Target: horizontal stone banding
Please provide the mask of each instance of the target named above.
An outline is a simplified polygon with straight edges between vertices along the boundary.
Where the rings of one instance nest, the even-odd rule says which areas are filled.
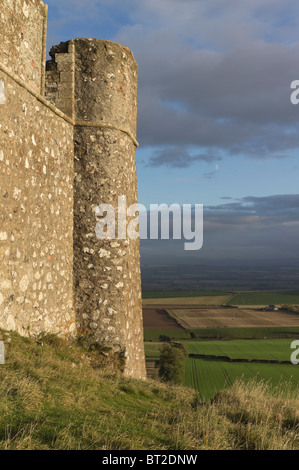
[[[99,128],[117,130],[126,134],[133,142],[136,147],[140,147],[138,142],[131,132],[121,127],[110,125],[102,122],[84,121],[76,121],[72,119],[53,105],[45,98],[30,87],[20,78],[5,66],[0,63],[0,70],[6,74],[20,86],[25,89],[39,101],[50,109],[57,115],[64,119],[66,121],[74,126],[81,127],[95,127]]]

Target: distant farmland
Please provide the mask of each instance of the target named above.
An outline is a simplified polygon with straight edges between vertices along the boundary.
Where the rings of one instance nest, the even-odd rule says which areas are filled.
[[[167,336],[171,339],[175,340],[190,339],[190,334],[187,330],[181,329],[177,329],[173,330],[169,329],[145,329],[144,332],[144,340],[147,342],[158,342],[160,338],[161,335],[166,336]]]
[[[185,330],[193,334],[195,338],[200,339],[217,339],[221,338],[230,339],[271,339],[269,338],[278,339],[299,339],[299,327],[258,327],[246,328],[242,328],[213,328]]]
[[[234,294],[233,292],[217,291],[200,291],[192,290],[188,291],[178,290],[177,291],[173,290],[144,290],[142,293],[142,299],[152,299],[175,298],[181,298],[196,297],[205,296],[203,297],[212,296],[230,296]]]
[[[226,303],[231,298],[231,294],[227,295],[211,295],[207,296],[201,295],[202,296],[178,297],[157,298],[145,299],[143,301],[143,306],[156,305],[162,306],[175,305],[193,306],[200,305],[221,305]]]
[[[299,304],[299,291],[293,292],[246,292],[237,294],[232,297],[227,303],[230,305],[242,306],[243,305],[270,305]]]
[[[199,340],[219,340],[219,338],[223,338],[226,340],[242,339],[243,340],[258,339],[262,340],[263,339],[299,339],[299,327],[274,327],[270,328],[220,328],[194,329],[190,330],[182,329],[171,330],[161,329],[144,329],[144,338],[146,342],[148,341],[152,342],[159,341],[160,335],[168,335],[171,339],[180,340],[195,338],[194,341]]]
[[[219,391],[232,385],[235,380],[242,377],[246,379],[256,377],[269,382],[274,385],[288,383],[292,389],[298,388],[299,378],[299,368],[293,365],[247,362],[228,362],[218,358],[210,359],[189,358],[186,363],[186,371],[184,381],[184,385],[195,388],[199,393],[202,401],[207,401],[213,398]],[[223,355],[232,357],[233,359],[260,360],[274,360],[285,361],[290,360],[290,341],[286,340],[257,340],[255,341],[213,341],[199,342],[181,341],[187,346],[189,354]],[[145,343],[146,356],[153,359],[158,358],[163,343]]]
[[[145,329],[159,329],[174,330],[178,329],[181,330],[182,328],[175,319],[168,315],[165,309],[161,308],[143,308],[143,324]]]
[[[227,292],[203,292],[193,291],[192,293],[168,292],[151,294],[143,303],[144,320],[145,348],[149,377],[156,378],[158,371],[155,367],[155,362],[159,355],[164,342],[171,341],[181,342],[187,346],[189,354],[208,357],[189,357],[186,362],[184,384],[197,390],[202,401],[209,401],[221,390],[231,386],[238,378],[251,379],[255,377],[285,388],[284,384],[288,383],[293,389],[299,386],[299,367],[289,364],[292,351],[290,347],[292,341],[299,338],[299,313],[284,311],[264,311],[256,306],[292,304],[299,304],[299,292],[247,292],[234,294]],[[279,362],[289,362],[283,365]]]
[[[260,327],[299,326],[299,314],[291,312],[273,311],[269,312],[251,309],[227,308],[219,307],[217,308],[191,308],[183,308],[167,309],[168,313],[181,325],[186,329],[201,328],[243,328]]]
[[[226,341],[188,341],[184,342],[188,349],[189,354],[197,354],[221,356],[228,356],[234,359],[246,359],[251,360],[256,359],[258,360],[263,359],[268,360],[289,361],[292,350],[290,348],[290,340],[274,340],[250,340],[246,341],[242,340]]]
[[[196,304],[200,305],[204,304],[209,305],[221,305],[225,303],[229,305],[244,306],[255,305],[259,306],[292,304],[299,305],[299,291],[289,291],[280,292],[274,291],[244,292],[210,291],[167,291],[143,291],[143,303],[152,305],[155,304],[163,305],[168,304],[175,304],[179,305],[184,304],[188,304],[192,305]]]
[[[254,340],[208,341],[190,341],[183,339],[179,340],[186,346],[189,354],[196,354],[214,356],[226,356],[234,359],[257,360],[266,360],[289,361],[292,350],[290,347],[291,343],[290,340],[281,339],[281,340],[274,339],[270,340]],[[146,356],[151,358],[158,357],[161,349],[164,344],[163,342],[149,342],[145,344]]]

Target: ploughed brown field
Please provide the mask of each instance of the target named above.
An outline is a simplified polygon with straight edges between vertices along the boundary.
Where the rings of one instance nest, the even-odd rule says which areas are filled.
[[[143,308],[143,323],[145,329],[166,329],[164,330],[182,329],[180,325],[172,318],[168,314],[163,308]]]
[[[187,308],[185,309],[181,308],[169,309],[171,316],[177,319],[180,324],[185,328],[217,328],[266,327],[273,327],[290,326],[299,327],[299,314],[290,312],[278,311],[272,311],[268,312],[254,309],[224,308],[218,307],[216,308]]]

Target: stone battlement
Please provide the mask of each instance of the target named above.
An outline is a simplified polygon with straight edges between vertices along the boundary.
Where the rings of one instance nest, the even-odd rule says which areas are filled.
[[[0,327],[27,335],[50,332],[64,336],[87,335],[125,357],[124,374],[145,379],[139,249],[139,240],[99,240],[94,233],[97,221],[95,210],[99,204],[113,204],[116,208],[118,196],[126,196],[129,205],[137,202],[136,164],[137,66],[131,52],[126,48],[113,42],[94,39],[75,39],[51,48],[51,60],[45,65],[45,42],[47,7],[39,0],[1,0],[0,9],[0,196],[1,211],[0,240]]]

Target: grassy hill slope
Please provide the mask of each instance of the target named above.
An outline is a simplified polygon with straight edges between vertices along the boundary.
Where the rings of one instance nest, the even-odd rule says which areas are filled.
[[[195,391],[187,388],[164,385],[153,381],[146,382],[126,379],[113,372],[105,351],[99,351],[87,345],[67,342],[52,336],[46,336],[35,339],[25,339],[14,333],[0,332],[0,339],[5,339],[6,351],[6,364],[0,366],[0,449],[103,449],[107,450],[146,449],[152,450],[219,449],[299,449],[298,431],[299,427],[299,393],[271,391],[266,384],[252,382],[248,384],[236,383],[233,388],[218,395],[212,404],[201,405]]]

